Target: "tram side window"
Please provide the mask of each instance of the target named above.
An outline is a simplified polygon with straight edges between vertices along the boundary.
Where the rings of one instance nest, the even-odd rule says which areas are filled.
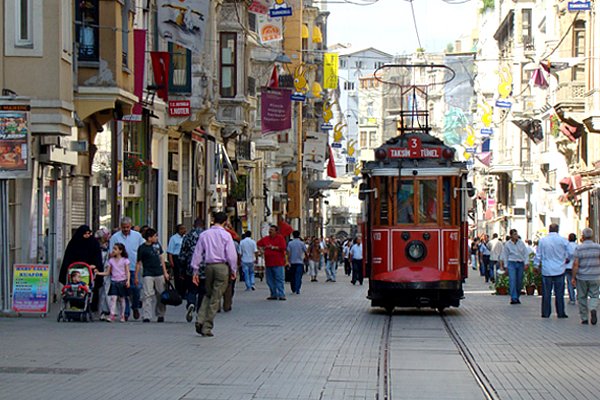
[[[442,182],[443,198],[443,221],[445,225],[452,225],[451,210],[451,204],[452,200],[451,189],[451,177],[444,177]]]
[[[398,193],[398,223],[403,224],[414,223],[414,184],[413,180],[402,180],[400,183]]]
[[[419,211],[419,223],[437,223],[437,209],[438,205],[437,192],[437,180],[419,180],[419,196],[420,200]]]
[[[388,179],[384,176],[380,181],[379,192],[380,190],[380,206],[379,225],[389,225],[389,212],[390,207],[387,194],[388,192]]]

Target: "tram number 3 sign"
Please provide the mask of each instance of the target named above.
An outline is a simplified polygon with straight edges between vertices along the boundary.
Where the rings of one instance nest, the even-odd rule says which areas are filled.
[[[408,141],[408,147],[402,148],[389,148],[388,153],[389,158],[407,158],[411,159],[420,158],[440,158],[442,154],[442,149],[438,147],[428,148],[423,148],[421,141],[418,137],[411,137]]]

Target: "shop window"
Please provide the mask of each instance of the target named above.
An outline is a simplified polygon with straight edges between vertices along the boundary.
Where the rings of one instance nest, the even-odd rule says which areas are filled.
[[[169,87],[169,92],[174,93],[191,93],[191,51],[183,47],[173,43],[169,43],[168,48],[170,55]]]
[[[237,34],[232,32],[222,32],[220,35],[220,55],[219,59],[220,67],[220,97],[229,98],[235,97],[237,90],[236,91],[237,64],[236,60],[237,56],[237,47],[236,40]]]
[[[78,46],[78,59],[81,61],[98,61],[99,57],[99,0],[83,0],[76,3],[76,38]]]

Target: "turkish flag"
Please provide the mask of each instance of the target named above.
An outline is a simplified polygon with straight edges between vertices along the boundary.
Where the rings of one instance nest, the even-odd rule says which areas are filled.
[[[330,145],[328,145],[329,153],[329,158],[327,166],[327,175],[328,177],[337,178],[337,174],[335,164],[334,156],[333,151]]]
[[[278,82],[278,77],[277,66],[274,66],[272,72],[269,82],[267,86],[271,88],[277,88],[279,87]]]
[[[169,68],[170,56],[168,52],[151,52],[151,57],[155,84],[158,88],[156,92],[158,96],[164,100],[164,101],[168,101]]]

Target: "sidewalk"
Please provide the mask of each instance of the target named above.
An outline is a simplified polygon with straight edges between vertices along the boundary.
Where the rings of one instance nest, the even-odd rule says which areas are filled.
[[[184,308],[168,307],[165,324],[133,322],[121,323],[56,323],[56,308],[46,320],[37,317],[0,319],[0,399],[63,399],[76,388],[86,399],[289,400],[374,399],[381,388],[377,375],[383,329],[387,319],[382,310],[372,309],[365,298],[367,286],[353,286],[340,274],[337,283],[304,282],[301,295],[288,295],[288,301],[266,301],[268,290],[265,283],[258,282],[257,292],[243,292],[243,285],[237,285],[233,311],[216,315],[214,338],[200,337],[184,319]],[[540,319],[540,297],[522,296],[522,305],[510,305],[508,296],[493,296],[478,276],[468,280],[465,299],[460,308],[447,310],[448,320],[466,343],[473,357],[501,399],[598,399],[600,395],[597,373],[600,369],[600,326],[580,326],[576,306],[567,306],[568,320]],[[440,317],[431,310],[397,310],[392,319],[389,354],[391,399],[483,399],[483,395],[444,329]]]
[[[460,308],[449,312],[450,321],[465,343],[501,399],[600,399],[600,382],[597,375],[600,370],[600,326],[581,325],[577,306],[566,304],[567,319],[557,319],[552,299],[553,315],[548,319],[541,319],[541,296],[521,296],[521,305],[509,305],[509,296],[497,296],[485,292],[487,285],[477,276],[469,279],[465,301]]]

